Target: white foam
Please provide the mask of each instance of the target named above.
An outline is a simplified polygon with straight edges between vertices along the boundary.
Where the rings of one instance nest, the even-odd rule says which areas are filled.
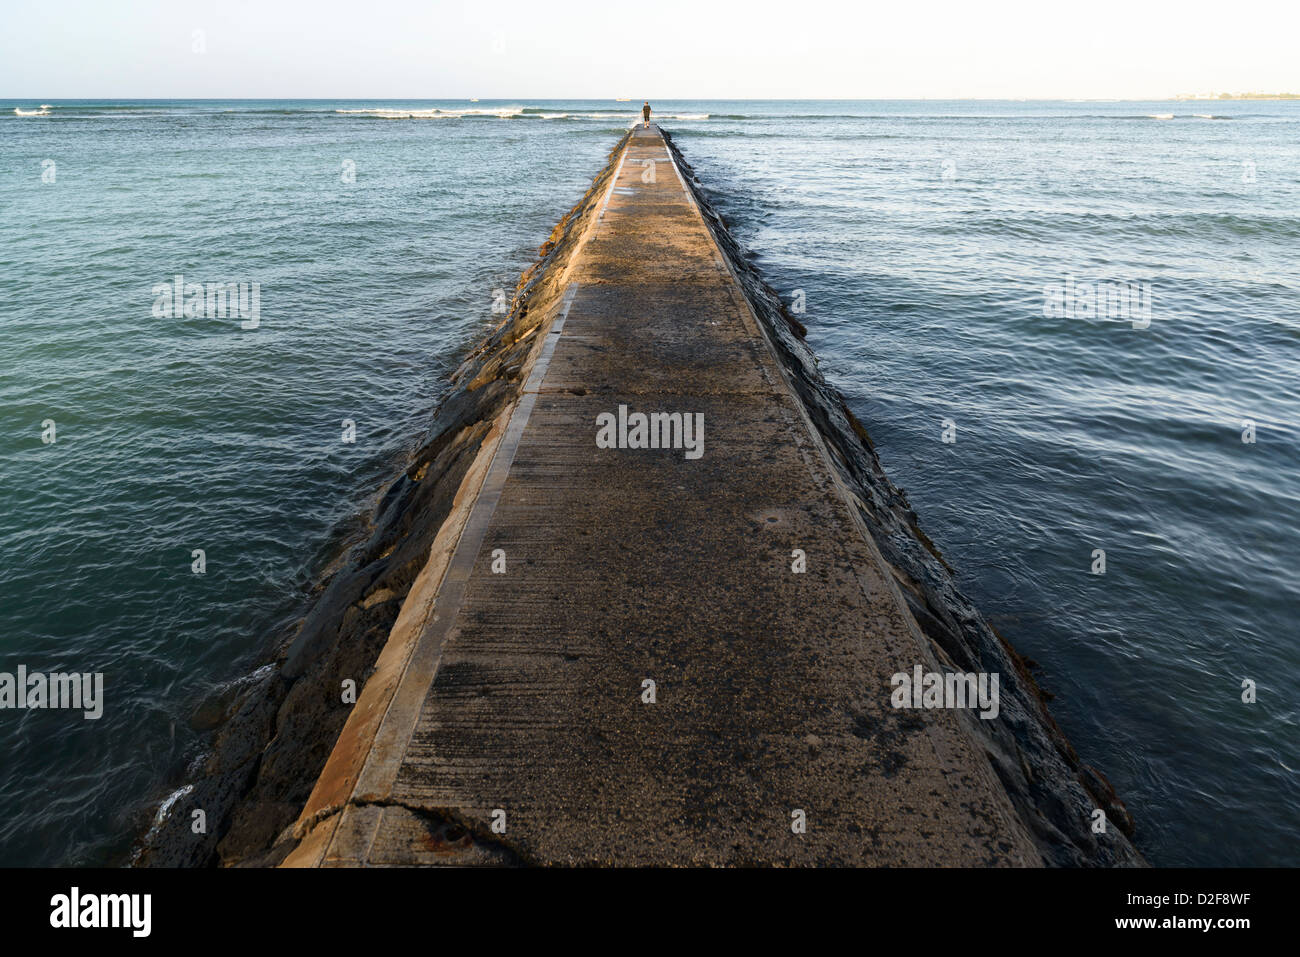
[[[560,112],[525,114],[523,107],[513,106],[493,109],[481,109],[429,108],[425,109],[373,108],[335,109],[334,113],[368,116],[389,119],[451,119],[482,116],[552,120],[562,119],[640,121],[640,112]],[[710,114],[705,113],[671,114],[652,114],[652,119],[688,121],[709,119]]]
[[[45,116],[50,114],[50,105],[45,104],[36,110],[25,110],[18,108],[14,108],[14,114],[20,116]]]
[[[389,119],[453,119],[468,116],[490,116],[502,118],[508,118],[520,115],[523,111],[523,107],[507,107],[496,109],[441,109],[437,108],[423,109],[379,108],[355,109],[336,109],[335,113],[365,115]]]

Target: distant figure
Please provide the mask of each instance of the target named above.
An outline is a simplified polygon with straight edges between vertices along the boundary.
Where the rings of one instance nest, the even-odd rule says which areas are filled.
[[[651,112],[651,108],[647,100],[642,108],[644,127],[648,129]]]

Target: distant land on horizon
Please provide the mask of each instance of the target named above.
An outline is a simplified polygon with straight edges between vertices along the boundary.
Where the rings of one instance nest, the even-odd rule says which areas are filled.
[[[1176,97],[1177,100],[1288,100],[1300,99],[1300,93],[1265,93],[1249,92],[1247,93],[1191,94],[1181,94]]]

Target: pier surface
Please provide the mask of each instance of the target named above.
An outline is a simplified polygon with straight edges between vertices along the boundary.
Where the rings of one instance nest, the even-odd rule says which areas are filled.
[[[372,721],[373,735],[343,740],[326,771],[309,806],[310,828],[286,864],[334,866],[503,863],[662,865],[724,864],[1033,865],[1041,860],[983,752],[953,710],[897,710],[890,705],[891,676],[935,661],[827,458],[827,454],[656,128],[632,135],[566,276],[565,296],[541,330],[532,368],[449,554],[433,608]],[[626,412],[703,414],[703,451],[597,447],[598,416]]]

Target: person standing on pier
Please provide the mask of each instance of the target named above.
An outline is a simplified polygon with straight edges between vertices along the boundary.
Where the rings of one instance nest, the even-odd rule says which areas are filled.
[[[646,101],[642,108],[642,112],[644,124],[644,127],[648,129],[651,112],[650,104]]]

